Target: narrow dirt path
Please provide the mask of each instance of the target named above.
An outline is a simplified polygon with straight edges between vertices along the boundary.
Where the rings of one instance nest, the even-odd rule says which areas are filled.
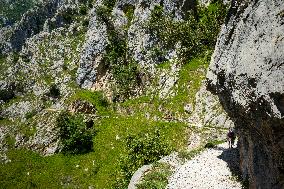
[[[238,164],[238,158],[239,158],[237,149],[228,149],[227,144],[224,143],[217,146],[216,148],[208,149],[199,155],[192,159],[188,161],[183,165],[177,169],[175,173],[170,177],[169,182],[166,189],[241,189],[241,183],[237,181],[235,175],[239,173]]]

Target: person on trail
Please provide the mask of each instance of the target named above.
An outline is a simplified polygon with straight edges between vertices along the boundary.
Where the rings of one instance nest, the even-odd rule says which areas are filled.
[[[232,148],[233,144],[234,146],[235,137],[236,139],[235,134],[232,128],[230,128],[228,133],[227,136],[227,137],[229,148]]]

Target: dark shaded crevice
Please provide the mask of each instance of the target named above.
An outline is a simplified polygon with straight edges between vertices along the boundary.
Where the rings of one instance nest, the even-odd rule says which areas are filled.
[[[270,94],[270,97],[273,99],[275,104],[280,112],[281,112],[282,116],[284,116],[284,94],[278,93],[272,93],[274,94]]]

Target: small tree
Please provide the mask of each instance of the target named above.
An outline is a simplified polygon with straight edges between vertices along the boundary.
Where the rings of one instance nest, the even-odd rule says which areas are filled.
[[[59,128],[59,132],[61,140],[61,143],[63,147],[62,150],[63,153],[69,153],[74,154],[85,153],[91,151],[93,147],[93,142],[92,140],[93,134],[92,130],[86,128],[86,124],[83,121],[83,117],[81,116],[72,115],[71,113],[67,112],[63,112],[58,116],[57,121],[57,125]]]
[[[60,97],[60,89],[54,84],[52,85],[51,86],[49,90],[48,96],[53,97],[51,98],[56,98]]]

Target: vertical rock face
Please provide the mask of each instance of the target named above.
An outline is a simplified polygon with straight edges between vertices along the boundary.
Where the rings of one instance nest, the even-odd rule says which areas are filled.
[[[173,58],[176,54],[176,50],[175,48],[167,50],[167,51],[163,57],[154,57],[151,53],[156,46],[159,45],[159,40],[154,35],[147,32],[145,26],[151,17],[151,13],[156,6],[161,6],[166,13],[174,12],[173,19],[182,19],[186,12],[194,8],[197,3],[197,0],[177,0],[171,1],[167,0],[163,1],[159,0],[152,1],[144,0],[123,0],[116,3],[112,9],[108,19],[110,20],[107,23],[101,20],[100,15],[98,15],[98,10],[104,5],[103,1],[98,1],[92,11],[90,18],[90,22],[85,44],[81,57],[80,66],[77,72],[77,83],[84,88],[95,88],[99,80],[104,77],[107,78],[108,73],[103,64],[103,58],[106,53],[107,46],[110,44],[108,37],[110,30],[115,30],[128,41],[129,53],[142,67],[148,70],[152,73],[154,72],[154,64]],[[127,10],[133,8],[133,15],[131,19],[127,16]]]
[[[238,130],[241,160],[241,168],[244,176],[249,178],[251,188],[284,188],[284,78],[284,5],[282,0],[249,0],[245,1],[237,0],[233,0],[224,25],[220,34],[207,76],[208,82],[208,89],[217,94],[226,110],[233,119]]]

